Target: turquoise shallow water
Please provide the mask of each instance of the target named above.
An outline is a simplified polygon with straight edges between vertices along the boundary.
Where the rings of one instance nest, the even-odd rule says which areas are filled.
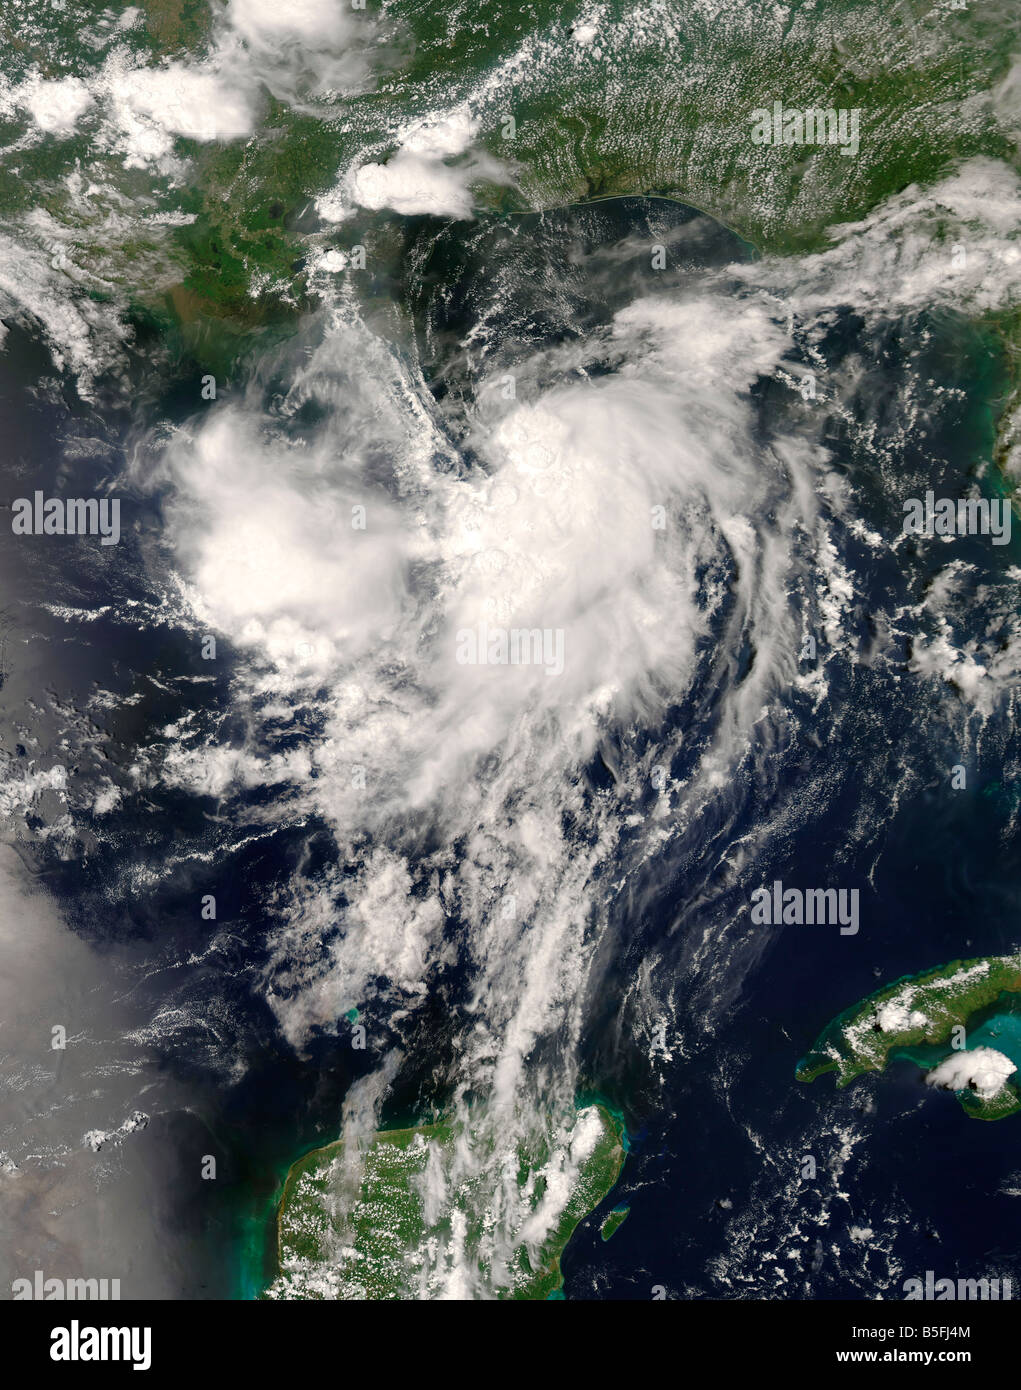
[[[1021,1069],[1021,1015],[1015,1013],[995,1015],[969,1035],[969,1044],[972,1048],[982,1046],[991,1047],[1009,1057]]]

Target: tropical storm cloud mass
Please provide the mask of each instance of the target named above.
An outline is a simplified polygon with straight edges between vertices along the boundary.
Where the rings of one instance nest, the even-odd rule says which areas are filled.
[[[1016,513],[1021,479],[1021,32],[1007,0],[891,7],[868,1],[417,6],[398,0],[141,0],[135,5],[0,3],[0,577],[0,1297],[14,1301],[915,1300],[936,1280],[1006,1299],[1015,1279],[1021,1085],[1020,556]],[[53,1360],[91,1360],[79,1324],[54,1342]]]

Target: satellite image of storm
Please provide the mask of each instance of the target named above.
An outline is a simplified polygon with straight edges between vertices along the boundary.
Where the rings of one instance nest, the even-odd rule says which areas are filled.
[[[47,1361],[151,1360],[136,1324],[152,1308],[235,1304],[249,1328],[327,1328],[311,1305],[344,1301],[671,1301],[713,1314],[748,1303],[944,1309],[1021,1297],[1021,9],[1003,0],[0,0],[0,1299],[45,1303],[55,1328]]]

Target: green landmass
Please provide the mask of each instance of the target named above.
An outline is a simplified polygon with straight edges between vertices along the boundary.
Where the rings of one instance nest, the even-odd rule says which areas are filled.
[[[989,1121],[1004,1118],[1017,1112],[1021,1107],[1021,1100],[1015,1087],[1008,1083],[997,1095],[988,1098],[980,1097],[968,1091],[963,1091],[956,1093],[963,1108],[971,1118]]]
[[[509,8],[499,0],[475,0],[438,9],[412,0],[368,0],[366,10],[352,11],[352,52],[365,64],[363,81],[288,98],[263,89],[256,128],[249,138],[174,141],[180,173],[134,165],[105,133],[97,107],[68,136],[36,138],[25,113],[0,107],[0,138],[11,153],[0,161],[0,229],[49,258],[58,244],[81,298],[112,304],[137,334],[159,338],[169,356],[223,380],[235,375],[251,352],[287,333],[318,293],[307,268],[321,250],[365,245],[374,276],[394,261],[395,213],[354,207],[340,223],[320,222],[314,207],[363,163],[389,161],[414,122],[467,112],[474,123],[472,195],[477,208],[499,217],[622,195],[664,196],[703,209],[766,254],[826,249],[837,226],[862,218],[909,185],[929,186],[978,155],[1021,169],[1021,114],[1014,60],[1021,48],[1021,14],[1015,0],[916,0],[890,6],[885,0],[750,0],[722,7],[713,0],[610,0],[593,13],[577,0],[542,0]],[[92,32],[102,16],[87,0],[65,0],[60,7],[10,0],[0,26],[6,49],[5,76],[13,86],[28,77],[97,79],[112,50]],[[142,21],[117,32],[117,46],[139,63],[196,62],[213,53],[226,12],[218,0],[141,0]],[[852,158],[838,146],[755,144],[751,116],[777,100],[789,108],[859,109],[861,146]],[[1021,469],[1021,323],[1010,308],[988,324],[1003,345],[1011,378],[1000,406],[994,457],[1003,475]],[[935,210],[931,230],[935,241],[952,234]]]
[[[991,1021],[1003,1025],[1021,1012],[1021,954],[957,960],[914,976],[906,976],[866,997],[831,1021],[796,1068],[796,1078],[806,1083],[827,1072],[836,1071],[838,1088],[867,1072],[882,1072],[892,1056],[904,1055],[920,1065],[934,1065],[951,1053],[952,1030],[961,1025],[974,1043],[978,1027]],[[956,1093],[967,1113],[974,1118],[997,1119],[1021,1110],[1021,1097],[1014,1085],[1008,1082],[991,1098],[964,1089]],[[988,1036],[998,1038],[995,1028]]]
[[[629,1214],[630,1208],[623,1206],[615,1209],[607,1216],[601,1228],[601,1237],[604,1242],[609,1240],[624,1221]]]
[[[460,1124],[444,1120],[400,1130],[380,1131],[351,1153],[343,1139],[305,1155],[290,1168],[278,1213],[278,1278],[267,1292],[273,1298],[400,1300],[427,1297],[438,1291],[431,1287],[427,1253],[431,1243],[448,1243],[454,1235],[462,1252],[478,1251],[492,1216],[486,1196],[472,1179],[462,1182],[443,1203],[431,1204],[426,1189],[426,1172],[446,1171],[456,1145],[477,1142]],[[488,1267],[482,1255],[475,1261],[480,1280],[492,1297],[539,1301],[557,1297],[564,1281],[559,1262],[569,1239],[581,1221],[603,1200],[619,1178],[626,1151],[624,1125],[604,1107],[596,1104],[578,1110],[574,1134],[581,1135],[590,1124],[595,1129],[562,1209],[556,1210],[536,1252],[519,1244],[503,1274]],[[533,1154],[518,1153],[517,1187],[530,1213],[539,1212],[550,1188],[546,1166],[553,1156],[548,1146],[540,1145]]]
[[[953,8],[944,0],[890,6],[883,0],[750,0],[724,8],[707,0],[654,6],[616,0],[600,8],[594,40],[581,44],[573,37],[585,7],[546,0],[510,8],[495,0],[438,9],[407,0],[376,6],[364,12],[366,56],[372,76],[361,91],[324,94],[299,110],[268,95],[254,138],[205,144],[181,137],[176,147],[191,162],[187,185],[123,166],[119,153],[81,136],[26,145],[0,174],[0,206],[5,216],[36,205],[73,231],[82,211],[67,178],[80,168],[96,190],[90,201],[117,207],[102,235],[108,253],[164,262],[163,275],[132,278],[137,296],[155,307],[173,282],[197,296],[205,314],[252,319],[304,303],[305,210],[354,164],[390,158],[409,122],[466,107],[479,125],[474,145],[492,158],[476,181],[476,202],[500,213],[531,211],[578,201],[629,194],[664,195],[702,208],[766,251],[810,250],[824,245],[831,225],[857,219],[912,182],[927,184],[975,154],[1019,165],[1014,113],[992,94],[1006,78],[1021,35],[1017,7],[1003,0]],[[20,24],[0,22],[12,81],[40,66],[47,76],[87,75],[106,58],[81,37],[89,9],[69,1],[60,11]],[[768,146],[752,143],[750,113],[780,98],[789,107],[860,108],[862,148],[851,159],[832,146]],[[153,62],[202,53],[211,33],[211,7],[202,0],[144,0],[145,23],[120,40]],[[151,214],[172,207],[194,215],[195,222],[154,234]]]

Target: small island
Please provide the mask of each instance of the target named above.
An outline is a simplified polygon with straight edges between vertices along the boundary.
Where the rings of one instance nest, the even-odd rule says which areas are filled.
[[[839,1088],[868,1071],[882,1072],[891,1058],[906,1058],[926,1070],[929,1084],[954,1091],[966,1112],[975,1119],[1000,1119],[1021,1110],[1021,1096],[1010,1078],[1021,1064],[1021,954],[954,961],[917,975],[901,977],[843,1012],[830,1022],[795,1071],[798,1081],[809,1082],[828,1071],[836,1071]]]
[[[601,1238],[604,1242],[609,1240],[618,1229],[629,1214],[630,1208],[626,1206],[621,1206],[614,1209],[606,1218],[601,1228]]]
[[[430,1246],[454,1240],[463,1254],[476,1248],[490,1218],[469,1180],[444,1202],[430,1201],[427,1179],[443,1169],[457,1144],[473,1141],[457,1123],[442,1121],[399,1130],[379,1131],[349,1154],[344,1139],[305,1154],[288,1171],[278,1215],[278,1276],[265,1295],[270,1298],[402,1300],[447,1296],[425,1254]],[[522,1242],[514,1252],[504,1275],[495,1277],[479,1263],[480,1278],[490,1297],[537,1301],[562,1297],[561,1256],[573,1232],[610,1192],[620,1175],[628,1146],[623,1122],[600,1103],[578,1109],[566,1152],[520,1155],[516,1180],[540,1236],[538,1247]],[[568,1156],[575,1178],[566,1197],[549,1177]]]

